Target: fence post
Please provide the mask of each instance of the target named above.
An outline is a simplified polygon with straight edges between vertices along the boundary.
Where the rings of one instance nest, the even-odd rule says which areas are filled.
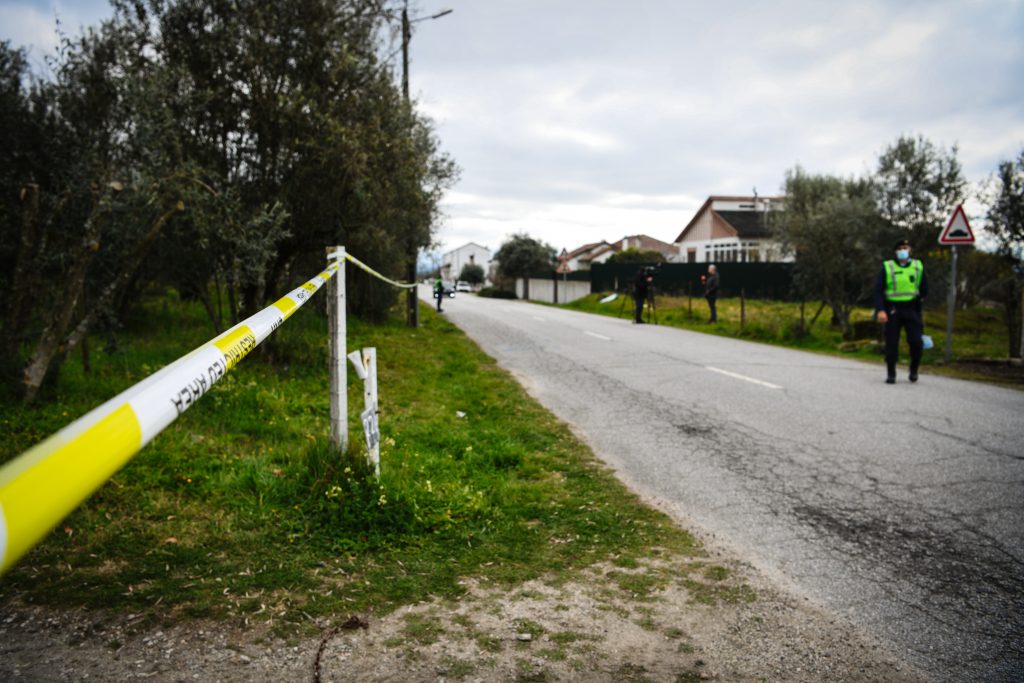
[[[742,331],[745,326],[745,288],[741,288],[740,296],[741,300],[741,306],[740,327]]]
[[[372,421],[368,456],[374,467],[375,474],[379,479],[380,473],[379,441],[378,402],[377,369],[376,347],[363,348],[363,362],[367,372],[367,378],[365,382],[365,395],[364,399],[365,411]]]
[[[330,442],[343,453],[348,447],[346,356],[346,305],[345,246],[336,246],[327,248],[328,260],[338,262],[338,271],[328,283],[327,292],[327,302],[330,354]]]

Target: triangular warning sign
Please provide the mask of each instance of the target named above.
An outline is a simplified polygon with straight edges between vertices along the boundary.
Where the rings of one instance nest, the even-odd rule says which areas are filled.
[[[972,244],[976,241],[969,224],[962,205],[958,205],[939,239],[939,243],[943,245]]]

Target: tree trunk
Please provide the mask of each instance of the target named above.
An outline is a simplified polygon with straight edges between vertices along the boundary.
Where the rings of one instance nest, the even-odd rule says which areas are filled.
[[[64,275],[65,285],[61,297],[53,307],[51,316],[23,373],[24,401],[29,404],[35,399],[54,357],[60,350],[60,344],[71,322],[73,314],[83,290],[88,265],[99,248],[99,240],[103,222],[109,214],[111,202],[109,192],[98,200],[86,222],[83,239],[77,254]]]
[[[236,291],[237,287],[236,281],[232,278],[232,282],[228,283],[227,288],[230,311],[230,317],[229,319],[232,326],[239,322],[238,312],[237,297]]]
[[[38,225],[39,197],[39,189],[37,184],[30,184],[22,188],[21,196],[23,204],[22,227],[18,252],[12,279],[10,298],[4,322],[2,348],[5,358],[13,359],[17,357],[20,344],[19,336],[25,327],[27,306],[33,278],[33,263],[39,236]]]
[[[824,310],[827,304],[826,302],[822,301],[818,309],[812,318],[807,328],[808,330],[812,330],[817,321],[821,314]]]
[[[1024,282],[1018,281],[1018,291],[1019,295],[1018,302],[1018,324],[1017,345],[1015,358],[1020,359],[1024,353]]]
[[[262,299],[261,298],[261,289],[257,284],[253,283],[244,286],[242,292],[242,306],[241,319],[245,319],[257,313],[261,308]]]
[[[1024,348],[1024,279],[1015,274],[1011,282],[1006,312],[1009,343],[1009,357],[1018,361],[1021,359]]]
[[[84,339],[102,311],[110,307],[130,282],[165,225],[174,215],[184,210],[184,202],[178,201],[173,207],[161,215],[157,219],[136,246],[119,275],[106,287],[101,295],[65,341],[64,345],[66,352],[70,353]]]
[[[223,330],[222,321],[219,308],[219,294],[216,307],[210,296],[208,285],[197,284],[192,286],[197,296],[203,305],[207,313],[216,334],[219,335]]]

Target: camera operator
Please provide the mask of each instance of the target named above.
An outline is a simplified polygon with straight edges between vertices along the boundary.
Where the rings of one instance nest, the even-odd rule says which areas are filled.
[[[653,280],[658,268],[655,266],[640,267],[634,282],[633,294],[635,303],[635,324],[644,324],[642,315],[645,301],[650,301],[653,309],[654,301],[654,285]]]

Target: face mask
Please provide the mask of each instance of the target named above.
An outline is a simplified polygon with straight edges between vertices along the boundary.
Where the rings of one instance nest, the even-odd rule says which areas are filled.
[[[901,249],[896,251],[896,255],[897,259],[901,261],[905,261],[909,259],[909,250],[905,249]]]

